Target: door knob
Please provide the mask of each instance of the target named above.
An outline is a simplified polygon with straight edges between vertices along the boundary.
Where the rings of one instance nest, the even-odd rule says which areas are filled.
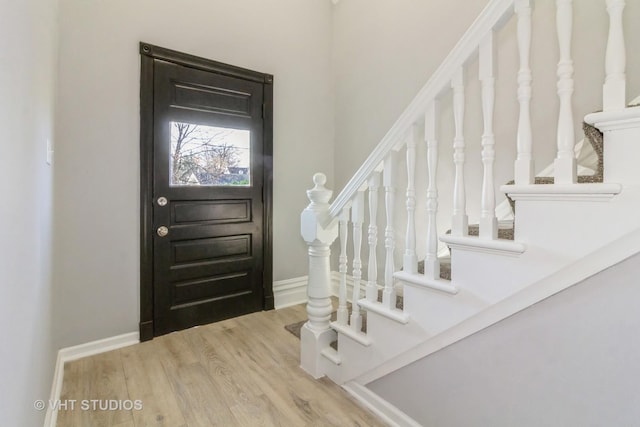
[[[157,230],[157,232],[158,236],[163,237],[165,237],[169,232],[168,228],[165,226],[160,226]]]
[[[160,207],[167,205],[168,199],[164,197],[159,197],[157,200],[157,201],[158,206],[162,206]]]

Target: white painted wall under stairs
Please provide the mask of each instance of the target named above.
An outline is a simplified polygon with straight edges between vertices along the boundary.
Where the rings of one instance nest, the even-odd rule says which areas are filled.
[[[406,414],[404,418],[397,417],[395,425],[524,427],[553,426],[636,426],[640,417],[640,391],[637,385],[640,367],[635,361],[640,357],[640,343],[637,338],[640,321],[637,311],[637,302],[640,297],[637,277],[640,273],[640,255],[636,254],[619,264],[600,272],[570,288],[443,349],[392,372],[364,387],[354,382],[346,385],[362,399],[380,408]],[[598,263],[608,253],[602,253],[588,261]],[[618,242],[613,251],[625,246],[625,242]]]

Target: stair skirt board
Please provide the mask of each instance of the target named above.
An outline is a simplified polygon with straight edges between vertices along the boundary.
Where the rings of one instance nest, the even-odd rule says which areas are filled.
[[[342,386],[349,394],[371,411],[391,426],[396,427],[420,427],[421,425],[399,409],[372,391],[357,382],[351,381]]]
[[[506,318],[536,303],[576,284],[596,273],[618,263],[640,251],[640,228],[633,232],[597,250],[566,267],[529,286],[515,294],[503,300],[485,308],[466,318],[408,350],[388,360],[355,378],[359,383],[364,384],[371,382],[404,366],[469,336]],[[337,296],[341,278],[340,272],[332,271],[331,276],[331,290],[333,295]],[[348,297],[352,295],[353,281],[352,276],[347,276]],[[391,319],[387,319],[399,327],[404,326]],[[364,285],[360,296],[364,299]],[[405,307],[412,304],[405,300]],[[454,299],[461,295],[449,295]]]
[[[412,348],[372,369],[368,372],[355,378],[358,383],[367,384],[467,337],[564,290],[579,283],[603,270],[615,265],[636,254],[640,253],[640,229],[637,229],[623,237],[587,255],[564,268],[525,288],[519,292],[496,303]]]

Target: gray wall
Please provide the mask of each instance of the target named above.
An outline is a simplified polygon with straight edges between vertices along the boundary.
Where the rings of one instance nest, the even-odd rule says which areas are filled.
[[[323,170],[331,181],[333,174],[333,125],[330,58],[331,36],[331,2],[314,0],[191,0],[187,1],[161,0],[61,0],[60,21],[60,69],[58,107],[57,146],[54,279],[56,290],[56,312],[61,321],[56,333],[63,347],[137,330],[139,318],[139,65],[138,42],[142,41],[274,75],[274,280],[306,275],[306,247],[299,234],[299,214],[308,203],[305,190],[313,186],[311,179],[314,172]]]
[[[640,298],[640,254],[635,256],[466,339],[371,383],[368,387],[426,426],[536,426],[636,426],[640,421],[640,342],[638,335],[640,320],[638,305]]]
[[[56,13],[56,2],[51,0],[3,1],[0,6],[0,126],[0,198],[0,324],[3,328],[0,349],[0,424],[7,426],[41,426],[45,411],[36,411],[33,404],[36,399],[49,399],[56,346],[52,339],[51,237],[52,194],[52,170],[46,163],[46,141],[53,138]]]

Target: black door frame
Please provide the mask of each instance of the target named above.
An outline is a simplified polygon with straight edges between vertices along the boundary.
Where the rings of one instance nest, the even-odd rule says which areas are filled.
[[[263,225],[264,235],[263,310],[274,309],[272,258],[272,238],[273,154],[273,76],[202,58],[141,42],[140,46],[141,64],[140,95],[140,268],[140,318],[139,329],[141,342],[154,338],[153,246],[153,165],[154,121],[154,60],[158,59],[187,67],[241,79],[262,83],[264,100],[263,108],[264,166],[264,183],[263,196],[264,200]]]

